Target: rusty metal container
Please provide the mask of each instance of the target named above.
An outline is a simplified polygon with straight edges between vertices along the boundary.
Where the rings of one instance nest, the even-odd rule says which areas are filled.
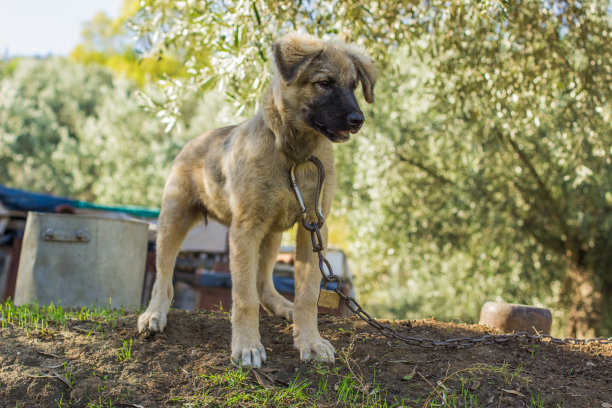
[[[147,251],[148,235],[148,224],[143,222],[87,216],[39,213],[29,212],[27,219],[16,284],[14,300],[16,304],[29,303],[35,299],[39,304],[61,301],[62,306],[109,306],[109,301],[112,308],[140,306]]]

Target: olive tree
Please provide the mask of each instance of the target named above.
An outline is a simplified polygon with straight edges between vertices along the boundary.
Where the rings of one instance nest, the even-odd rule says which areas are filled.
[[[173,159],[186,140],[197,135],[207,125],[224,122],[222,98],[208,94],[203,101],[193,99],[184,103],[181,132],[165,133],[163,125],[151,114],[143,111],[142,102],[136,94],[141,90],[136,83],[114,76],[112,70],[94,65],[84,66],[63,58],[53,58],[45,60],[25,59],[11,62],[11,72],[0,80],[0,183],[19,188],[110,204],[128,204],[158,206],[162,190]],[[152,86],[146,91],[154,97],[158,93]]]

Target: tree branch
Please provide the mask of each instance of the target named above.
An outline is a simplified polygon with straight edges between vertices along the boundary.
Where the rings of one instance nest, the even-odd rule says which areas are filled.
[[[516,142],[509,138],[507,138],[508,142],[523,164],[534,179],[538,189],[549,204],[552,210],[553,217],[556,218],[564,234],[569,238],[570,234],[569,228],[565,220],[557,203],[552,194],[523,150],[520,149]],[[497,135],[501,140],[501,133]]]
[[[396,152],[398,159],[403,162],[406,162],[418,168],[434,178],[438,181],[443,184],[447,184],[454,185],[455,183],[449,179],[445,177],[440,175],[434,170],[428,167],[421,163],[402,155],[402,154]]]
[[[537,189],[540,191],[550,210],[550,214],[557,222],[562,231],[565,236],[565,240],[562,240],[565,250],[570,252],[572,255],[576,255],[580,247],[580,243],[576,236],[576,234],[571,231],[565,219],[557,202],[539,174],[523,150],[520,149],[517,143],[510,138],[506,138],[513,150],[536,182]],[[498,138],[502,138],[501,134],[498,133]],[[542,206],[544,211],[546,211],[546,206]],[[566,256],[571,254],[565,253]]]
[[[526,231],[537,241],[545,247],[549,248],[556,252],[562,256],[565,256],[565,245],[562,239],[558,237],[546,228],[546,224],[543,225],[535,221],[539,218],[536,215],[528,214],[523,215],[519,213],[519,209],[515,204],[510,209],[511,214],[517,219],[522,221]],[[527,203],[529,201],[530,197],[515,183],[511,183]],[[533,206],[533,202],[528,205]]]

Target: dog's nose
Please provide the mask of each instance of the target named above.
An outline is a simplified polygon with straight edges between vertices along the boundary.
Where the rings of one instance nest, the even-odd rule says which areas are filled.
[[[359,130],[359,129],[363,123],[365,118],[361,112],[352,112],[347,117],[349,125],[352,131],[353,130]]]

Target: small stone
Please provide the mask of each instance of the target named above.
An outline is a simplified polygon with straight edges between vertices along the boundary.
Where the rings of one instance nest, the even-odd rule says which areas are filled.
[[[546,334],[550,333],[552,322],[552,315],[549,309],[524,305],[493,302],[487,302],[482,306],[479,324],[495,327],[507,333],[526,332],[533,334]]]

